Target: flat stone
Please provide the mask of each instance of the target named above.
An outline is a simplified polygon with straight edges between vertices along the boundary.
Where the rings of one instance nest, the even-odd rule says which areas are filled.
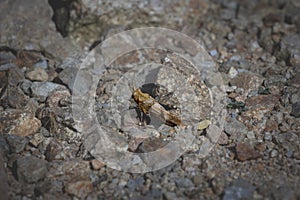
[[[48,76],[47,72],[42,68],[36,68],[32,71],[30,71],[26,73],[26,76],[29,80],[34,81],[47,81],[49,77]]]
[[[262,158],[262,155],[259,153],[253,148],[249,145],[245,143],[237,143],[235,148],[236,152],[236,156],[239,161],[254,160],[259,159],[257,158]]]
[[[41,126],[41,123],[39,119],[35,118],[34,114],[31,113],[27,111],[13,109],[9,109],[9,110],[2,111],[0,114],[0,132],[8,134],[12,134],[20,136],[26,136],[31,135],[37,132]]]
[[[77,196],[79,198],[84,199],[89,193],[93,191],[93,185],[91,181],[87,180],[78,180],[80,181],[75,181],[67,183],[65,187],[65,191],[69,194]]]
[[[22,157],[16,160],[15,164],[14,162],[14,167],[15,171],[14,172],[16,176],[19,181],[25,181],[28,183],[33,183],[38,181],[44,178],[46,175],[48,171],[47,166],[47,161],[37,158],[33,156],[28,156],[26,157]]]
[[[50,82],[34,82],[33,84],[32,82],[31,88],[32,94],[37,100],[41,102],[45,102],[46,98],[50,95],[50,93],[55,91],[58,90],[66,90],[66,87],[62,85]]]

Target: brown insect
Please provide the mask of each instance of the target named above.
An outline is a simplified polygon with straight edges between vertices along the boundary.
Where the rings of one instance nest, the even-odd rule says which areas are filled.
[[[153,97],[146,93],[143,93],[140,88],[136,89],[135,89],[133,93],[133,98],[137,104],[139,108],[145,115],[149,115],[150,112],[154,114],[164,121],[166,125],[174,126],[178,125],[179,126],[183,126],[183,124],[181,120],[180,120],[178,116],[166,110],[161,104],[156,101]]]

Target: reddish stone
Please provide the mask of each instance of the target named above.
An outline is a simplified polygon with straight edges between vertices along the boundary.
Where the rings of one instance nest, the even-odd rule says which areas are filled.
[[[236,157],[239,161],[254,160],[259,159],[257,158],[262,158],[262,155],[259,153],[253,148],[249,145],[245,143],[237,143],[235,148],[236,152]]]
[[[74,195],[82,199],[84,199],[89,193],[93,191],[93,185],[91,181],[87,180],[82,180],[78,181],[75,181],[67,183],[65,187],[65,191],[69,194]]]
[[[4,133],[17,135],[20,136],[27,136],[35,134],[39,129],[41,126],[41,122],[39,119],[35,118],[34,114],[30,113],[31,112],[21,110],[13,109],[9,109],[11,110],[6,110],[1,112],[0,115],[0,132]]]
[[[268,119],[266,123],[265,131],[268,132],[270,132],[274,130],[278,130],[278,124],[275,120],[269,119]]]
[[[98,170],[105,166],[105,163],[102,162],[96,159],[95,159],[91,161],[91,165],[94,170]]]
[[[237,86],[238,88],[242,88],[246,91],[247,90],[253,90],[258,89],[259,85],[260,87],[263,81],[263,78],[254,74],[247,72],[242,72],[233,78],[230,82],[231,85],[233,86]]]

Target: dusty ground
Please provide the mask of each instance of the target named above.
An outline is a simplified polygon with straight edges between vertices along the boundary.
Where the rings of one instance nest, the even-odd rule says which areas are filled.
[[[300,181],[300,31],[300,3],[296,0],[262,0],[258,1],[220,0],[168,0],[163,2],[154,0],[135,1],[55,0],[1,0],[0,5],[0,141],[0,199],[213,199],[300,199],[299,185]],[[210,58],[215,64],[224,84],[223,115],[225,122],[220,136],[207,156],[202,158],[200,148],[211,136],[213,124],[209,127],[205,122],[197,133],[195,143],[171,165],[157,171],[140,174],[129,173],[112,169],[102,162],[95,160],[95,154],[83,144],[87,138],[75,125],[71,110],[74,80],[79,64],[89,51],[114,34],[130,29],[149,26],[169,28],[186,34],[203,45]],[[111,95],[110,89],[117,79],[133,64],[143,62],[146,57],[155,61],[160,61],[164,52],[155,52],[149,51],[139,57],[134,53],[115,60],[113,70],[107,67],[96,89],[96,111],[100,122],[109,122],[111,108],[107,106],[106,101]],[[115,138],[120,148],[137,152],[147,152],[163,146],[166,141],[155,135],[149,140],[132,140],[128,135],[124,135],[122,130],[120,136]],[[168,79],[168,72],[161,73],[161,82]],[[194,118],[198,113],[201,120],[209,118],[195,111]],[[81,81],[82,86],[88,85],[89,77]],[[169,140],[173,137],[163,136]],[[123,96],[128,94],[125,89]],[[202,86],[204,92],[207,86]],[[210,87],[208,82],[204,81]]]

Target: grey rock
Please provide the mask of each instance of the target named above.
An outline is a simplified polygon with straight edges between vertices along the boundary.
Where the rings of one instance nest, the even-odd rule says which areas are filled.
[[[68,88],[72,91],[74,84],[77,72],[78,72],[78,69],[73,67],[70,67],[66,68],[62,71],[60,72],[58,78],[59,76],[59,78],[64,84],[68,86]]]
[[[51,136],[50,133],[46,128],[42,127],[40,129],[40,133],[45,137],[50,137]]]
[[[1,34],[0,39],[0,46],[7,46],[16,49],[21,49],[43,51],[55,58],[58,62],[70,56],[77,51],[70,43],[63,39],[61,35],[56,31],[56,27],[52,20],[53,12],[47,0],[31,0],[27,1],[17,0],[9,1],[11,0],[4,0],[0,2],[1,13],[0,11],[0,30]]]
[[[237,120],[233,120],[230,122],[226,123],[224,127],[225,131],[229,136],[230,134],[230,139],[232,139],[238,141],[242,141],[246,136],[247,131],[248,131],[246,126],[244,124]]]
[[[253,194],[255,187],[246,181],[241,179],[238,179],[229,187],[225,189],[225,193],[223,197],[223,200],[243,199],[253,199]]]
[[[84,95],[89,92],[93,82],[93,75],[89,72],[82,70],[78,73],[78,69],[74,67],[70,67],[63,70],[63,71],[59,73],[59,79],[65,84],[66,84],[72,93],[78,93]],[[74,92],[74,88],[72,87],[76,87],[76,89]]]
[[[15,135],[8,135],[6,139],[7,140],[10,147],[10,151],[13,153],[19,153],[23,151],[25,147],[28,143],[28,139],[27,138]]]
[[[25,81],[24,79],[20,85],[20,87],[22,90],[26,95],[30,95],[31,91],[30,88],[32,84],[33,83],[29,80],[25,79]]]
[[[151,189],[146,195],[146,198],[155,199],[161,199],[162,197],[162,193],[160,189],[154,188],[155,189]]]
[[[133,191],[139,187],[142,187],[145,181],[143,177],[139,177],[135,179],[129,179],[127,183],[127,188],[128,186],[129,190]]]
[[[300,38],[299,34],[290,34],[283,37],[281,44],[281,50],[279,54],[279,56],[287,55],[287,57],[283,57],[283,59],[287,60],[293,65],[299,65],[300,63]]]
[[[193,180],[191,180],[187,178],[180,178],[176,180],[175,180],[177,187],[182,188],[190,188],[194,187],[194,185],[192,181]]]
[[[299,118],[300,116],[300,102],[296,102],[298,103],[293,104],[292,108],[292,112],[289,114],[297,118]]]
[[[33,67],[36,68],[41,68],[45,70],[49,67],[48,66],[47,60],[44,60],[40,61],[34,64]]]
[[[44,178],[46,175],[48,171],[47,166],[47,161],[37,158],[33,156],[29,156],[25,157],[22,157],[18,159],[17,160],[14,164],[14,172],[18,180],[25,181],[28,183],[33,183],[38,181]]]
[[[31,88],[32,94],[37,100],[41,102],[45,102],[46,98],[50,95],[51,92],[58,90],[65,90],[66,88],[65,86],[58,84],[50,82],[34,82],[33,84],[32,82]]]
[[[6,160],[5,155],[7,154],[8,150],[8,146],[5,140],[4,139],[2,134],[0,134],[0,181],[0,190],[1,198],[4,199],[8,199],[8,193],[9,189],[7,177],[7,173],[4,165],[5,165]]]

